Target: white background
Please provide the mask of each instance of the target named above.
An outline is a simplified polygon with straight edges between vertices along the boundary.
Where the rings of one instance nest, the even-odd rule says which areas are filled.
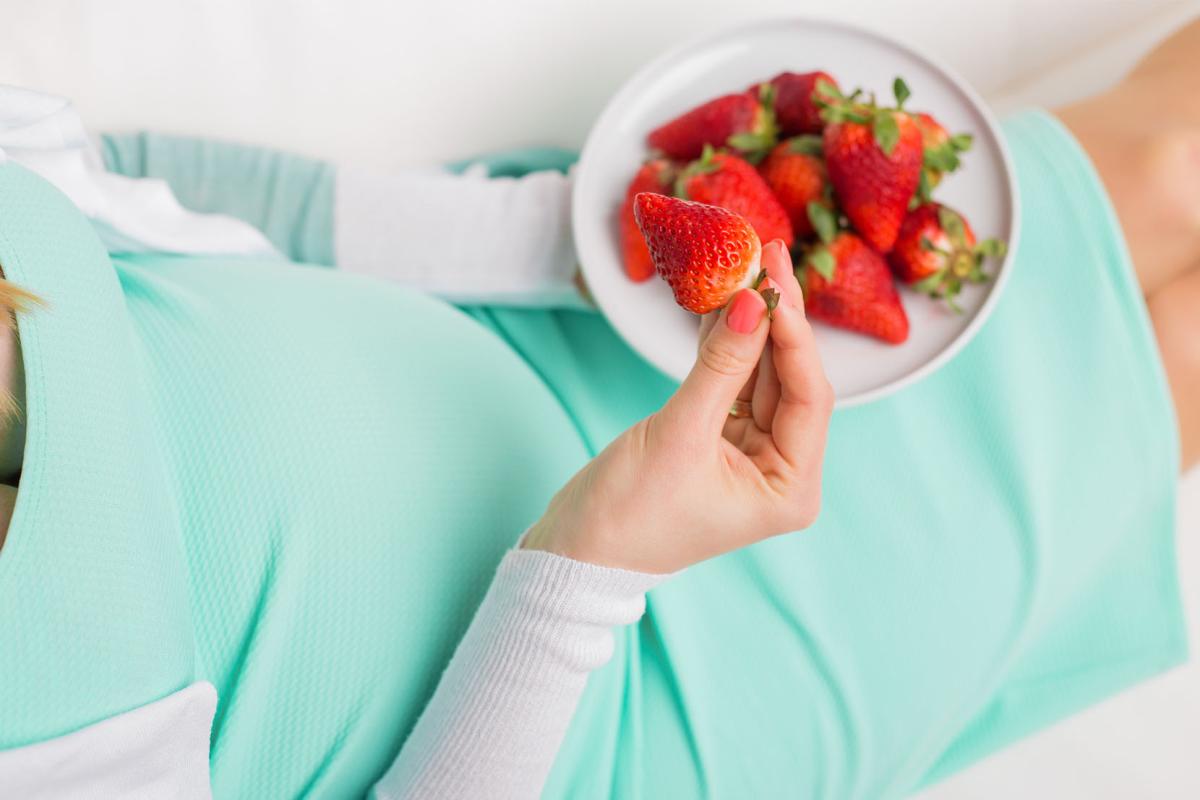
[[[0,81],[67,95],[95,129],[151,128],[275,145],[339,161],[386,167],[434,162],[512,146],[546,144],[577,148],[608,97],[640,64],[685,39],[758,16],[813,13],[866,24],[907,40],[958,71],[1002,110],[1027,102],[1054,104],[1097,89],[1114,78],[1156,37],[1198,10],[1196,2],[1126,1],[941,0],[810,2],[731,0],[576,2],[541,0],[438,2],[255,0],[0,0]],[[1019,744],[952,779],[930,793],[933,798],[1200,798],[1200,664],[1193,664],[1139,687]],[[1181,491],[1180,550],[1194,641],[1200,639],[1200,473],[1195,473]]]

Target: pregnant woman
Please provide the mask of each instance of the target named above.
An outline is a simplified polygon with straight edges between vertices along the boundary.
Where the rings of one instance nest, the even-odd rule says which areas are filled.
[[[16,796],[421,797],[880,797],[906,794],[1031,731],[1180,661],[1185,653],[1173,549],[1176,471],[1200,455],[1200,105],[1185,90],[1199,67],[1200,25],[1167,42],[1109,94],[1051,116],[1033,111],[1005,124],[1018,176],[1025,223],[1007,291],[986,328],[948,367],[890,399],[835,414],[785,249],[768,244],[763,261],[786,300],[770,321],[758,294],[743,291],[707,330],[693,373],[677,388],[636,359],[598,316],[561,295],[571,269],[555,224],[565,185],[560,178],[365,177],[270,151],[150,135],[105,138],[106,174],[82,144],[78,163],[30,151],[27,137],[0,138],[0,257],[17,326],[6,335],[0,369],[17,404],[0,441],[5,538],[0,562],[0,794]],[[400,236],[448,190],[462,216],[436,232],[443,259],[419,260],[425,242]],[[539,208],[547,215],[545,242],[507,242],[504,223]],[[493,175],[547,166],[527,152],[494,166]],[[192,216],[147,177],[164,179],[185,207],[243,219]],[[250,222],[293,262],[263,255]]]

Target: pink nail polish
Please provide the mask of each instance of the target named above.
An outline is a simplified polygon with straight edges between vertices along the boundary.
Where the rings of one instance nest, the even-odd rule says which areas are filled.
[[[754,331],[761,321],[766,311],[765,303],[751,290],[741,290],[735,296],[730,306],[726,319],[727,324],[734,332],[744,334]]]

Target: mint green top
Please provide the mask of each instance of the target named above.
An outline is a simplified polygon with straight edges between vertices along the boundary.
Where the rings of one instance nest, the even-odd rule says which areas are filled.
[[[29,441],[16,514],[0,566],[0,747],[50,738],[207,678],[220,692],[211,763],[216,797],[361,794],[387,767],[419,713],[501,554],[571,472],[631,422],[659,406],[673,386],[632,354],[597,314],[564,310],[454,309],[404,289],[290,263],[150,256],[108,258],[70,203],[23,169],[0,165],[0,261],[10,278],[44,295],[52,305],[20,319],[29,384]],[[1011,281],[989,324],[953,362],[928,379],[880,402],[836,413],[830,435],[822,519],[811,529],[700,565],[651,593],[643,622],[620,633],[613,662],[593,675],[547,788],[547,797],[878,797],[902,795],[965,766],[992,750],[1180,661],[1186,654],[1173,551],[1177,443],[1169,398],[1123,240],[1101,186],[1082,153],[1052,117],[1032,112],[1007,123],[1025,215]],[[235,213],[260,225],[290,257],[332,261],[332,173],[326,165],[260,150],[154,136],[110,138],[109,162],[124,173],[165,176],[186,205]],[[522,153],[517,166],[546,163]]]

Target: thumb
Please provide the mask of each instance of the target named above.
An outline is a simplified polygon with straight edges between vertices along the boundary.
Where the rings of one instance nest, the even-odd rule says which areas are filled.
[[[743,289],[736,293],[701,344],[696,363],[680,387],[660,412],[664,423],[673,427],[677,426],[680,433],[695,433],[697,426],[720,433],[736,398],[758,363],[766,341],[769,327],[765,322],[767,307],[763,298],[753,289]]]

